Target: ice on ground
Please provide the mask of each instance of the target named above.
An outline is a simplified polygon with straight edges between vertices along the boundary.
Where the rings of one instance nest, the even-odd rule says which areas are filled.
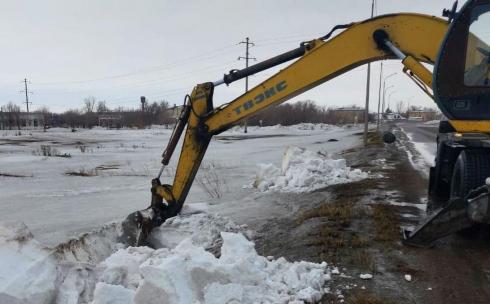
[[[64,247],[60,245],[55,250],[44,246],[34,239],[24,224],[0,224],[0,303],[183,303],[261,303],[316,302],[323,296],[326,282],[332,278],[326,263],[318,264],[306,262],[289,262],[283,258],[274,259],[258,255],[252,243],[241,232],[244,228],[219,215],[191,212],[176,217],[155,230],[151,238],[161,248],[106,246],[113,237],[110,225],[98,235],[101,239],[97,241],[97,234],[82,236],[84,241],[76,245],[73,241]],[[101,245],[97,250],[77,249],[84,242],[90,247],[96,247],[99,241]],[[220,245],[220,253],[210,250]]]
[[[286,149],[283,156],[281,169],[272,164],[260,164],[253,186],[262,191],[298,192],[296,193],[311,191],[331,185],[356,181],[367,178],[368,174],[358,169],[352,169],[346,165],[346,159],[332,159],[326,153],[316,152],[302,148],[291,146]]]

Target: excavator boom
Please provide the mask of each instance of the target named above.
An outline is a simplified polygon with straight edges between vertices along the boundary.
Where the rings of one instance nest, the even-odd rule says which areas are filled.
[[[124,241],[134,245],[141,244],[153,227],[160,224],[167,218],[177,215],[180,211],[188,194],[212,136],[228,129],[245,119],[267,108],[281,103],[361,65],[378,60],[391,59],[401,59],[410,75],[421,81],[424,86],[431,87],[432,75],[421,62],[434,64],[448,27],[448,22],[437,17],[418,14],[390,14],[343,26],[346,30],[332,38],[328,39],[330,35],[310,41],[302,43],[300,47],[243,70],[234,70],[217,81],[200,84],[195,87],[186,101],[181,117],[164,155],[164,165],[168,163],[170,155],[186,125],[184,139],[173,183],[169,185],[160,183],[159,177],[152,181],[152,204],[147,211],[130,215],[125,223]],[[271,77],[225,105],[215,108],[213,104],[213,92],[216,86],[224,83],[228,84],[239,79],[296,58],[297,60]],[[133,233],[134,228],[144,233]]]

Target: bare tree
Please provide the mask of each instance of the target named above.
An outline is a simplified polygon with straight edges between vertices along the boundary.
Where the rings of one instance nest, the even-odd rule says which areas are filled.
[[[84,99],[84,109],[85,113],[92,113],[94,110],[96,102],[96,98],[94,96],[90,96]]]
[[[98,101],[97,106],[97,113],[102,113],[109,112],[109,110],[107,106],[105,101]]]
[[[401,100],[397,102],[395,106],[396,108],[396,112],[399,113],[399,114],[404,112],[405,110],[405,104],[403,100]]]
[[[83,109],[84,113],[84,120],[83,127],[90,128],[91,128],[97,124],[97,117],[94,111],[96,103],[96,98],[92,96],[88,96],[90,97],[85,98],[83,103],[84,103]]]
[[[47,128],[50,123],[52,114],[51,113],[48,107],[44,106],[37,111],[40,113],[41,113],[43,120],[43,131],[46,132]]]
[[[79,111],[80,110],[74,109],[73,109],[66,111],[63,115],[64,119],[69,125],[71,128],[73,133],[75,131],[75,127],[79,125],[81,120],[82,116]]]
[[[2,107],[2,111],[6,113],[8,126],[9,130],[11,130],[13,126],[17,126],[18,130],[21,130],[21,124],[20,113],[21,111],[19,106],[11,102],[8,103],[8,104]]]

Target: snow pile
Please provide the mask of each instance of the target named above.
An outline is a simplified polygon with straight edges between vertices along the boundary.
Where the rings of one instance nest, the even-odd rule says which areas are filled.
[[[224,231],[229,232],[239,232],[245,229],[245,226],[239,226],[227,218],[220,215],[205,213],[198,213],[191,216],[181,215],[169,219],[159,227],[154,229],[148,240],[153,248],[174,248],[185,239],[190,239],[195,246],[199,246],[214,252],[221,244],[220,232]],[[246,231],[247,236],[252,232]]]
[[[193,303],[293,303],[314,302],[320,300],[325,292],[324,285],[332,277],[326,263],[318,264],[303,261],[291,263],[282,258],[276,260],[258,255],[253,243],[240,233],[244,228],[221,216],[208,214],[200,208],[186,208],[187,213],[176,217],[155,230],[150,239],[156,249],[145,247],[126,247],[115,243],[114,235],[117,225],[109,224],[97,233],[82,235],[79,243],[73,240],[54,249],[47,248],[36,241],[24,224],[0,224],[0,303]]]
[[[32,235],[25,225],[21,223],[9,223],[3,223],[0,227],[0,303],[52,303],[55,295],[56,289],[55,283],[57,276],[57,270],[56,259],[52,250],[45,248],[40,244],[34,240]]]
[[[312,191],[330,185],[361,180],[368,177],[368,174],[358,169],[352,169],[346,165],[346,159],[332,159],[326,154],[312,151],[297,147],[288,147],[283,156],[281,170],[272,164],[260,164],[258,173],[254,182],[253,186],[262,191],[298,192],[296,193]]]
[[[107,300],[117,297],[121,303],[154,303],[156,299],[160,303],[262,303],[266,302],[283,303],[294,301],[306,301],[311,302],[320,300],[323,294],[323,286],[330,276],[326,263],[318,264],[303,262],[288,263],[284,258],[271,261],[264,257],[258,255],[254,248],[254,243],[250,242],[241,234],[221,232],[223,242],[220,259],[202,248],[194,245],[190,239],[186,239],[173,249],[164,248],[156,250],[145,248],[130,248],[120,250],[101,264],[102,279],[96,286],[94,294],[94,303],[108,303]],[[133,277],[117,275],[121,273],[132,273]]]

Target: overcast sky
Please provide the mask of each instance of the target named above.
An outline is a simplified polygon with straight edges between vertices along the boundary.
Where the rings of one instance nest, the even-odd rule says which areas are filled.
[[[232,68],[243,68],[245,62],[236,59],[244,54],[244,45],[237,44],[248,36],[255,44],[250,53],[260,61],[297,47],[301,41],[316,38],[328,32],[333,25],[366,19],[370,13],[370,0],[317,0],[305,1],[283,0],[278,1],[240,0],[173,1],[159,0],[86,0],[82,1],[62,0],[1,0],[0,8],[0,105],[11,101],[19,104],[24,101],[22,80],[27,77],[30,82],[28,89],[34,91],[30,98],[35,109],[45,105],[55,112],[73,108],[80,108],[85,97],[94,96],[99,100],[105,100],[109,107],[139,107],[139,96],[144,95],[151,101],[164,99],[173,104],[181,104],[184,96],[197,83],[216,80]],[[366,66],[362,66],[297,97],[293,100],[311,99],[322,105],[335,106],[364,105],[365,96]],[[402,72],[398,63],[391,61],[386,63],[386,74],[398,71],[398,75],[390,78],[389,83],[394,85],[391,104],[400,100],[423,106],[434,105]],[[416,12],[440,16],[442,9],[452,6],[451,0],[379,0],[376,13]],[[244,80],[228,86],[221,86],[215,90],[215,105],[230,101],[244,91]],[[373,68],[372,109],[377,101],[379,62]],[[250,78],[251,85],[255,85],[276,71],[270,70]]]

